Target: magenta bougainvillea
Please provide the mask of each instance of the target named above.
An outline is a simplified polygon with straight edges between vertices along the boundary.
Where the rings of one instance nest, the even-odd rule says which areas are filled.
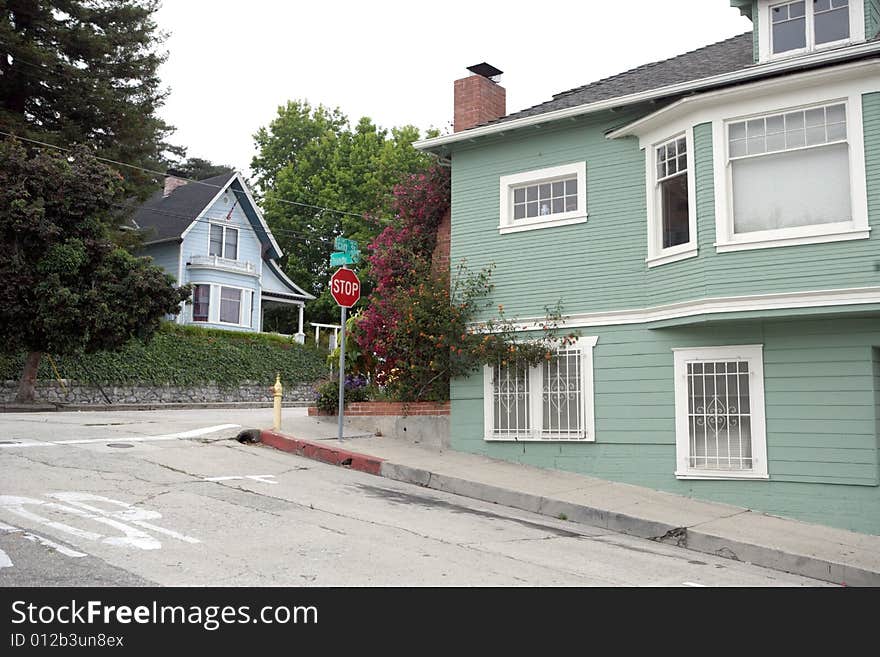
[[[380,383],[388,379],[388,374],[397,367],[400,355],[392,348],[402,317],[402,301],[417,284],[445,276],[431,272],[431,257],[436,244],[437,228],[450,205],[450,183],[448,169],[436,166],[426,171],[411,176],[393,189],[396,222],[383,230],[368,246],[367,262],[375,285],[369,305],[360,317],[354,337],[363,351],[371,353],[376,359],[376,378]],[[448,274],[444,282],[448,288]]]
[[[437,167],[409,179],[394,189],[396,223],[388,227],[368,246],[370,273],[376,283],[369,305],[359,318],[353,331],[364,363],[368,363],[375,382],[384,388],[388,396],[399,401],[437,401],[449,399],[449,379],[469,374],[485,363],[506,363],[514,360],[535,364],[547,357],[560,342],[571,340],[573,336],[558,337],[555,333],[561,322],[561,306],[548,311],[548,319],[541,328],[541,336],[522,341],[513,320],[505,320],[502,306],[491,311],[499,317],[482,322],[480,330],[472,330],[474,318],[490,309],[490,268],[474,273],[468,271],[465,263],[460,263],[451,282],[449,270],[432,267],[432,257],[437,240],[437,229],[450,205],[449,170]]]

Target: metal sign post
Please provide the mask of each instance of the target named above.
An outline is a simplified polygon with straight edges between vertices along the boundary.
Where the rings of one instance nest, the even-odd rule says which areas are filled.
[[[347,269],[346,265],[360,262],[360,253],[356,242],[337,236],[334,247],[341,250],[330,255],[331,266],[343,266],[330,277],[330,294],[341,308],[341,315],[339,371],[338,415],[339,419],[338,434],[338,440],[343,441],[344,411],[345,361],[346,349],[345,339],[347,315],[347,309],[355,305],[360,297],[360,282],[355,272]]]
[[[344,410],[345,356],[345,340],[347,307],[341,306],[341,328],[340,351],[339,374],[339,399],[338,416],[339,420],[338,431],[338,440],[343,441]]]

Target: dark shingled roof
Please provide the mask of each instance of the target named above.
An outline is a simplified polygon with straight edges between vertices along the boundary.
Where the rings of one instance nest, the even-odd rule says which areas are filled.
[[[488,123],[497,123],[610,99],[739,70],[754,65],[752,31],[669,59],[640,66],[629,71],[554,95],[551,100],[503,117]]]
[[[196,182],[190,182],[174,189],[168,197],[163,197],[163,190],[157,191],[142,205],[138,208],[132,218],[133,226],[144,231],[144,240],[147,244],[179,237],[205,207],[236,174],[231,172]]]

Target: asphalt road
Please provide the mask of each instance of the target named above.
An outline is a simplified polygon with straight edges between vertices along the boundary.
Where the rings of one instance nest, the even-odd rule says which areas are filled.
[[[268,586],[428,585],[501,586],[820,586],[824,583],[590,527],[401,483],[308,460],[257,445],[241,445],[233,439],[241,429],[271,425],[271,409],[0,414],[0,586],[239,585]],[[285,413],[304,413],[304,409],[285,409]]]

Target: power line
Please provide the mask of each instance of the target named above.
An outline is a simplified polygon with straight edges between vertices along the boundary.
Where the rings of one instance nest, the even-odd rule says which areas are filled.
[[[272,201],[321,211],[357,217],[363,219],[367,213],[358,213],[294,201],[286,199],[272,197]],[[52,144],[10,133],[0,130],[0,134],[18,140],[35,144],[42,147],[51,148],[66,152],[73,152],[73,149]],[[97,160],[116,165],[130,168],[163,177],[167,176],[167,173],[103,157],[95,156]],[[222,189],[226,187],[180,176],[175,176],[188,183],[197,184],[217,189]],[[376,220],[389,225],[393,220],[381,217],[371,217]]]
[[[275,230],[271,230],[272,234],[284,234],[294,241],[309,242],[320,242],[332,249],[332,243],[329,239],[321,237],[313,236],[283,228],[279,228]],[[162,215],[182,219],[190,223],[204,223],[211,224],[223,219],[223,217],[217,216],[212,217],[208,216],[194,218],[190,216],[165,210],[153,208],[148,208],[146,211]],[[131,209],[126,204],[113,204],[120,209]]]

